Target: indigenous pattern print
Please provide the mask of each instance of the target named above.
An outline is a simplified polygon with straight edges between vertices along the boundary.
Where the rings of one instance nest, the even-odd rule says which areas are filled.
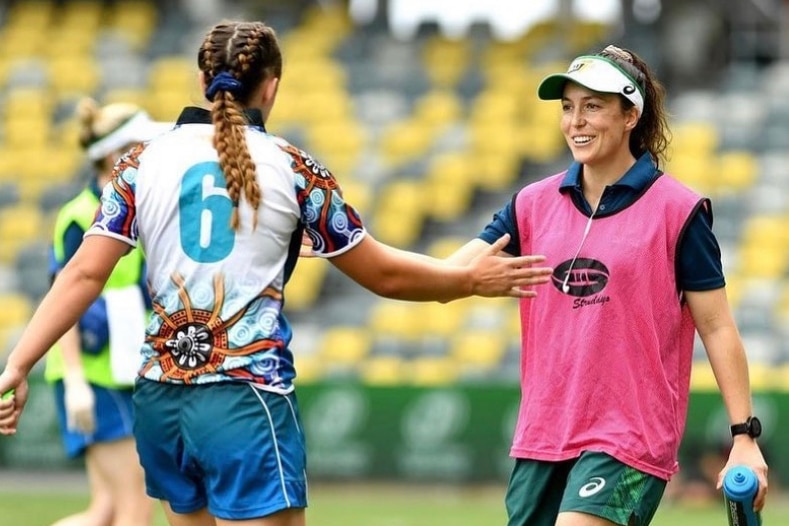
[[[92,229],[112,233],[131,240],[137,241],[137,234],[135,188],[137,173],[139,166],[139,157],[145,149],[145,143],[141,143],[122,156],[113,168],[111,179],[111,183],[104,187],[102,194],[101,205],[97,211]]]
[[[205,304],[211,309],[197,308],[186,289],[184,278],[176,273],[171,277],[172,283],[176,288],[181,308],[177,310],[167,309],[160,303],[154,303],[153,308],[158,320],[158,328],[153,334],[149,328],[146,340],[155,352],[142,370],[142,374],[147,377],[152,368],[157,368],[160,381],[180,381],[190,384],[194,378],[223,372],[230,363],[234,368],[225,372],[228,376],[241,377],[246,380],[270,385],[280,383],[276,368],[263,362],[277,362],[279,353],[284,346],[282,338],[272,338],[271,330],[260,330],[272,325],[272,319],[267,324],[264,307],[263,315],[259,316],[259,303],[281,304],[282,294],[269,287],[261,293],[258,300],[235,312],[225,321],[219,316],[225,303],[224,275],[215,275],[213,282],[213,305]],[[262,374],[255,376],[238,367],[241,362],[250,362],[249,355],[273,349],[277,351],[261,362],[259,355],[254,361],[263,363],[258,368]],[[234,345],[232,341],[249,341],[244,345]]]
[[[306,231],[313,244],[313,251],[317,253],[333,253],[348,245],[350,239],[352,244],[360,237],[364,235],[364,228],[357,212],[343,200],[341,189],[331,172],[323,166],[309,154],[287,143],[279,147],[292,158],[291,167],[296,177],[297,198],[306,226]]]

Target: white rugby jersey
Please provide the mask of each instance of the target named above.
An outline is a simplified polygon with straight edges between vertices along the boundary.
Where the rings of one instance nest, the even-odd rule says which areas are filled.
[[[285,285],[297,262],[302,232],[307,231],[317,255],[328,258],[352,248],[366,235],[358,213],[343,200],[341,191],[332,174],[302,150],[265,131],[259,110],[248,110],[247,144],[256,167],[262,198],[257,212],[242,198],[238,206],[241,225],[236,232],[229,226],[233,207],[212,141],[214,129],[207,109],[185,107],[173,130],[131,150],[116,164],[112,182],[105,187],[94,224],[85,235],[108,235],[135,246],[139,241],[147,259],[148,282],[154,307],[142,352],[144,360],[140,375],[150,380],[174,383],[204,383],[224,381],[250,381],[276,392],[290,392],[295,372],[290,348],[291,330],[282,312]],[[257,228],[253,230],[253,214],[257,214]]]

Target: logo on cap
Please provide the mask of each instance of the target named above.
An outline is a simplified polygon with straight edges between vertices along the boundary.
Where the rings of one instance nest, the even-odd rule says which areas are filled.
[[[571,73],[575,72],[590,64],[590,60],[577,60],[571,64],[567,71],[568,74]]]
[[[633,84],[627,84],[623,89],[623,93],[627,95],[629,95],[633,94],[636,90],[635,86],[631,85]]]

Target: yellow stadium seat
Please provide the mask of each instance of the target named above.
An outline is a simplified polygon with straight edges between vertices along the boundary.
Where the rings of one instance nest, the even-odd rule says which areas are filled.
[[[357,365],[369,354],[371,347],[371,336],[365,328],[352,326],[334,326],[327,329],[323,336],[322,342],[319,349],[319,357],[327,366],[336,365],[344,366]]]
[[[4,115],[6,120],[29,119],[36,119],[47,120],[51,119],[55,104],[55,100],[50,91],[45,89],[37,88],[13,88],[8,90],[4,106]]]
[[[460,333],[453,338],[450,345],[450,353],[465,369],[476,370],[489,370],[497,366],[501,361],[507,349],[507,339],[505,333],[499,330],[469,329]]]
[[[72,28],[83,28],[83,30],[93,29],[94,30],[98,29],[102,21],[103,9],[103,4],[94,0],[70,0],[69,2],[62,4],[61,10],[58,13],[58,19],[64,26]]]
[[[17,328],[26,324],[32,315],[33,310],[33,306],[30,300],[24,295],[12,292],[0,293],[0,310],[1,308],[4,316],[0,316],[0,328],[7,330]]]
[[[468,67],[471,57],[471,47],[469,42],[464,40],[450,40],[439,37],[435,37],[424,44],[422,51],[422,61],[426,72],[432,84],[439,87],[455,87]]]
[[[191,99],[188,93],[176,90],[161,91],[151,92],[147,106],[153,119],[165,122],[175,122],[180,114],[184,106],[195,105],[195,101]]]
[[[353,179],[347,179],[343,178],[339,180],[342,191],[343,199],[359,213],[363,220],[370,209],[373,199],[373,192],[369,185]]]
[[[484,190],[493,191],[503,191],[510,187],[519,176],[520,159],[516,152],[502,152],[500,153],[489,153],[476,155],[472,161],[473,164],[471,169],[476,181],[478,187]]]
[[[738,270],[742,275],[754,278],[771,278],[775,279],[784,275],[788,267],[789,256],[784,250],[774,247],[745,246],[740,252],[739,259],[739,266]]]
[[[672,142],[674,155],[678,155],[681,153],[687,153],[699,156],[713,154],[718,148],[720,139],[719,134],[713,123],[699,121],[677,123],[673,128],[673,137]]]
[[[383,160],[391,166],[398,166],[423,156],[431,149],[435,138],[435,129],[416,122],[402,121],[392,125],[384,130],[380,144]]]
[[[474,100],[470,111],[469,120],[477,124],[497,123],[502,122],[512,121],[518,113],[520,102],[517,94],[499,90],[488,89],[484,91]]]
[[[49,142],[50,128],[50,123],[48,119],[47,120],[37,117],[31,118],[20,118],[6,119],[4,123],[4,143],[7,148],[14,149],[24,149],[37,148],[42,150],[46,148]]]
[[[55,8],[55,2],[42,0],[34,2],[14,2],[9,10],[5,24],[9,27],[25,27],[35,31],[43,31],[50,24]]]
[[[769,364],[761,363],[750,361],[749,366],[749,375],[752,391],[759,392],[767,391],[780,386],[780,376],[779,372],[773,365]]]
[[[414,108],[414,116],[417,122],[422,125],[434,128],[440,128],[459,121],[463,117],[464,110],[463,103],[453,91],[437,89],[439,90],[433,90],[420,97],[416,102]]]
[[[297,373],[294,383],[297,385],[309,384],[319,381],[324,375],[325,370],[321,361],[315,355],[296,355],[294,360]]]
[[[411,384],[421,386],[442,386],[454,383],[459,379],[459,370],[458,365],[451,357],[436,357],[428,356],[426,357],[417,357],[408,362],[406,367],[409,380]]]
[[[316,92],[320,93],[344,91],[347,83],[347,74],[341,65],[334,60],[322,57],[315,57],[297,61],[291,58],[283,75],[282,84],[283,90],[280,90],[280,94],[284,91],[291,91],[297,94],[302,94],[306,92]]]
[[[370,231],[376,238],[387,244],[401,248],[406,248],[414,244],[419,236],[423,225],[421,216],[410,214],[404,214],[396,211],[388,210],[377,210],[372,221],[372,227]]]
[[[444,236],[436,239],[428,246],[427,255],[440,259],[446,259],[469,242],[471,238],[463,236]]]
[[[421,332],[424,337],[428,337],[451,338],[461,330],[468,307],[470,303],[470,299],[456,300],[445,304],[434,302],[417,303],[413,307],[416,312],[416,316],[421,320]]]
[[[738,192],[750,188],[754,183],[758,175],[758,164],[752,153],[745,151],[728,151],[719,155],[719,168],[717,174],[719,178],[718,189]]]
[[[423,222],[426,204],[429,197],[425,192],[425,185],[419,180],[397,180],[387,185],[379,194],[380,198],[375,208],[375,213],[372,223],[372,231],[375,236],[385,243],[401,248],[412,244],[419,235]]]
[[[321,293],[323,283],[330,263],[319,257],[309,257],[307,258],[300,258],[293,273],[290,280],[287,285],[285,295],[285,309],[290,310],[299,311],[310,307],[314,303]]]
[[[407,341],[414,341],[422,335],[422,320],[417,311],[411,303],[380,298],[373,306],[369,314],[367,326],[376,337],[393,337]]]
[[[363,361],[359,368],[359,375],[363,383],[370,385],[377,385],[386,386],[401,385],[407,376],[407,372],[402,359],[397,356],[372,356]]]
[[[149,72],[149,85],[152,90],[156,92],[161,91],[180,91],[189,93],[198,83],[198,75],[196,65],[192,57],[178,55],[174,56],[159,57],[151,66]]]
[[[705,152],[702,148],[698,152],[691,150],[684,150],[674,152],[670,160],[666,171],[671,175],[700,193],[706,194],[716,185],[719,174],[717,170],[716,159],[711,153]]]
[[[473,187],[461,182],[454,182],[435,180],[429,180],[425,182],[425,190],[431,196],[430,205],[426,210],[427,215],[434,220],[444,222],[454,222],[460,217],[468,211],[471,205],[473,194]]]
[[[92,57],[85,55],[66,55],[54,58],[49,62],[50,82],[55,91],[61,96],[73,95],[78,96],[95,92],[99,85],[101,75],[96,62]]]
[[[711,367],[708,361],[704,360],[699,360],[692,363],[690,387],[692,391],[697,392],[717,391],[717,384]]]
[[[109,5],[107,12],[107,26],[123,35],[134,49],[142,50],[148,43],[157,23],[157,8],[153,2],[142,0],[119,0]]]

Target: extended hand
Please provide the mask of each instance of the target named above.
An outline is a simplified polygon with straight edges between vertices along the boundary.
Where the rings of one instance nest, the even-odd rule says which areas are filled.
[[[472,274],[474,279],[473,294],[486,297],[506,296],[523,298],[537,296],[537,291],[524,288],[549,282],[553,270],[549,267],[535,267],[531,265],[545,261],[545,257],[541,255],[535,255],[515,257],[507,257],[498,255],[507,245],[510,238],[509,234],[505,234],[494,243],[489,246],[471,261],[469,265],[472,269]]]
[[[28,397],[28,383],[26,377],[18,371],[12,369],[6,368],[0,376],[0,434],[5,435],[11,435],[16,433],[18,422]],[[14,391],[13,395],[5,397],[3,395],[13,389]]]

